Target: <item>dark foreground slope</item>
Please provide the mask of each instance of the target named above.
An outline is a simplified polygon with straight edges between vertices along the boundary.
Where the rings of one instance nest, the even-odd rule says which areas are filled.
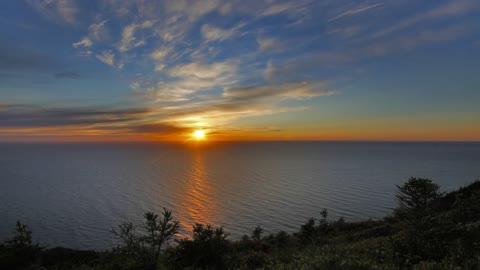
[[[378,221],[346,222],[342,219],[335,221],[329,220],[327,210],[321,210],[319,219],[312,218],[295,233],[280,232],[276,234],[264,235],[262,228],[258,227],[251,234],[238,241],[230,241],[223,229],[198,224],[194,227],[192,238],[179,240],[174,239],[178,229],[178,222],[173,219],[170,211],[165,210],[160,216],[151,213],[145,214],[145,224],[136,227],[131,223],[123,223],[113,233],[122,240],[123,245],[108,251],[101,252],[74,250],[62,248],[45,249],[31,243],[31,230],[18,222],[15,235],[0,246],[0,269],[353,269],[480,269],[480,181],[456,191],[444,194],[438,192],[438,186],[427,179],[413,178],[398,188],[399,207],[390,216]]]

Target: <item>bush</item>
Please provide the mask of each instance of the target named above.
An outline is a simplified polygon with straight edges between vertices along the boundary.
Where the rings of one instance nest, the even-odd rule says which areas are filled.
[[[398,190],[396,196],[399,202],[399,206],[400,210],[408,211],[415,210],[425,209],[429,204],[440,196],[439,190],[439,186],[433,183],[430,179],[418,178],[411,177],[406,183],[401,186],[397,186]]]
[[[5,241],[5,245],[0,246],[0,269],[16,269],[24,267],[34,263],[37,259],[38,254],[41,252],[42,248],[37,244],[33,244],[32,239],[32,231],[25,225],[17,221],[16,224],[14,235],[11,239]]]
[[[264,232],[263,228],[260,227],[262,226],[258,226],[253,230],[251,238],[254,240],[261,240],[262,236],[263,231]]]
[[[200,268],[223,269],[227,269],[228,261],[226,257],[230,249],[229,242],[227,239],[228,234],[224,232],[222,227],[217,228],[210,225],[195,224],[193,228],[193,239],[183,239],[178,241],[178,245],[170,256],[170,261],[173,265],[175,269],[181,269],[191,267],[194,269]]]
[[[133,261],[133,265],[138,265],[147,268],[157,269],[161,250],[178,232],[179,226],[179,222],[173,219],[171,211],[164,208],[160,220],[158,215],[152,212],[148,212],[144,214],[145,222],[141,228],[144,232],[139,232],[136,227],[131,222],[123,223],[118,226],[118,230],[113,229],[112,233],[116,236],[123,242],[123,246],[118,247],[113,251],[128,258]]]

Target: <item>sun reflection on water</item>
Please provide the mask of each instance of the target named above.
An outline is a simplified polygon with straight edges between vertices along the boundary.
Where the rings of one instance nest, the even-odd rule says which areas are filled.
[[[191,237],[192,226],[196,223],[215,225],[213,215],[216,211],[215,210],[216,205],[214,195],[213,197],[211,186],[208,182],[208,176],[203,155],[201,149],[193,149],[192,156],[191,173],[185,177],[187,177],[183,191],[186,193],[182,196],[181,195],[180,212],[184,214],[180,221],[181,230],[188,233],[182,237]]]

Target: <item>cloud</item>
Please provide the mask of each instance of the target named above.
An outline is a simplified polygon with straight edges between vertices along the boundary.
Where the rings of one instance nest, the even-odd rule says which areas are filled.
[[[173,51],[173,47],[167,46],[163,46],[161,47],[156,49],[150,54],[150,58],[155,61],[155,68],[154,70],[158,72],[163,71],[163,70],[165,67],[166,66],[165,61],[168,54]]]
[[[227,62],[219,62],[210,64],[206,64],[201,62],[193,62],[186,64],[180,64],[169,69],[164,73],[170,77],[170,79],[160,81],[153,87],[151,86],[146,88],[143,92],[145,97],[152,98],[158,102],[176,102],[188,100],[190,95],[192,95],[200,91],[210,90],[213,88],[220,88],[234,85],[238,81],[238,77],[236,73],[237,69],[236,65],[226,61]]]
[[[282,85],[274,86],[251,87],[233,88],[225,90],[222,96],[231,101],[253,101],[257,102],[272,98],[291,99],[295,99],[300,100],[315,97],[331,95],[335,94],[335,91],[329,90],[321,90],[320,87],[324,87],[326,83],[297,82],[299,83],[287,83]]]
[[[89,48],[93,46],[93,40],[98,41],[96,42],[104,41],[108,38],[109,34],[108,30],[105,25],[107,21],[108,20],[105,20],[98,23],[94,23],[89,26],[88,28],[89,32],[88,36],[84,37],[79,41],[72,44],[74,48],[84,47],[85,48]]]
[[[104,107],[66,108],[47,108],[34,105],[4,104],[0,104],[0,128],[11,127],[43,127],[66,126],[91,125],[102,124],[124,123],[139,120],[151,113],[151,110],[145,109],[116,109]]]
[[[11,44],[5,41],[0,41],[0,70],[13,71],[38,71],[49,70],[58,67],[59,63],[55,60],[37,51],[37,50],[20,46],[17,44]]]
[[[201,32],[203,37],[207,42],[214,41],[222,41],[230,38],[235,34],[236,30],[240,28],[239,26],[229,29],[223,29],[206,24],[204,24],[201,29]]]
[[[186,131],[191,129],[175,126],[171,124],[165,123],[148,123],[146,124],[141,124],[128,126],[131,131],[131,132],[147,134],[160,134],[164,135],[173,134],[178,134]]]
[[[109,21],[107,20],[103,20],[103,21],[96,23],[91,24],[88,28],[89,32],[89,36],[92,37],[90,38],[96,41],[102,41],[107,39],[109,35],[109,33],[107,27],[104,25]]]
[[[76,19],[76,15],[79,11],[74,1],[72,0],[27,0],[28,3],[44,16],[49,19],[53,21],[64,21],[73,24],[77,23]]]
[[[173,48],[171,47],[162,47],[155,50],[155,51],[150,54],[150,55],[153,60],[160,61],[164,59],[169,53],[170,52],[171,52]]]
[[[340,51],[340,50],[321,52],[311,52],[277,63],[269,61],[266,68],[263,72],[263,78],[271,83],[279,83],[297,80],[300,78],[308,79],[313,76],[318,77],[317,70],[326,70],[331,68],[340,66],[346,63],[351,63],[367,56],[365,52],[357,49],[353,50]]]
[[[460,38],[470,33],[472,29],[463,25],[452,25],[446,28],[430,30],[422,30],[412,34],[400,36],[383,41],[375,42],[359,50],[359,53],[370,56],[381,56],[391,54],[400,51],[404,51],[411,50],[418,47],[433,43],[446,42]]]
[[[97,59],[98,59],[102,62],[113,67],[115,67],[114,58],[115,58],[115,54],[110,50],[106,50],[101,53],[103,54],[97,54],[95,55]]]
[[[74,48],[83,47],[90,47],[94,44],[93,43],[90,38],[86,37],[83,38],[83,39],[77,42],[72,44],[72,45]]]
[[[175,106],[165,107],[159,110],[163,116],[163,121],[168,122],[174,122],[180,126],[193,128],[198,127],[218,127],[224,125],[230,125],[238,119],[246,117],[258,116],[303,110],[308,108],[300,106],[289,107],[282,105],[284,101],[291,100],[300,100],[336,94],[336,91],[324,89],[328,86],[326,82],[299,82],[295,83],[288,83],[271,86],[257,86],[235,87],[225,89],[221,98],[214,96],[210,97],[198,102],[191,102]]]
[[[219,8],[222,4],[220,0],[179,0],[165,0],[166,7],[168,12],[172,12],[185,17],[191,22],[195,21],[202,16],[211,12]]]
[[[135,9],[135,6],[138,2],[134,1],[114,0],[103,0],[99,1],[101,5],[101,8],[106,10],[113,11],[114,14],[119,17],[124,17],[128,15],[131,11]]]
[[[123,52],[129,50],[132,45],[130,44],[136,40],[135,36],[135,31],[138,25],[134,24],[130,24],[125,27],[122,32],[122,36],[121,43],[118,49]],[[143,44],[143,41],[137,41],[137,43],[133,45],[133,47],[138,46]]]
[[[219,62],[211,64],[205,64],[198,62],[194,62],[188,64],[180,65],[176,66],[169,71],[169,75],[173,77],[189,78],[208,79],[214,79],[222,77],[230,77],[236,70],[236,66],[228,63],[229,62]]]
[[[281,42],[276,38],[270,38],[258,37],[257,40],[258,45],[261,50],[279,50],[284,48],[284,44]]]
[[[456,1],[451,1],[441,6],[434,8],[430,10],[416,15],[401,21],[391,26],[378,31],[371,36],[375,38],[384,36],[400,30],[414,25],[424,21],[432,20],[436,20],[443,19],[454,16],[460,16],[474,11],[480,8],[480,3],[475,0],[454,0]]]
[[[337,27],[327,32],[329,35],[333,35],[338,36],[345,39],[351,38],[357,36],[368,28],[362,25],[347,25],[349,26]]]
[[[269,6],[262,12],[263,17],[264,16],[269,16],[278,14],[291,10],[293,7],[294,9],[294,2],[283,2],[285,3],[276,4]]]
[[[122,32],[122,36],[119,47],[118,48],[119,51],[124,52],[129,50],[133,48],[141,46],[145,44],[145,40],[142,38],[137,38],[136,33],[137,29],[147,29],[152,27],[153,26],[153,22],[147,20],[140,24],[133,23],[128,25],[124,28]]]
[[[368,5],[364,6],[360,6],[352,9],[347,10],[332,18],[327,21],[331,22],[340,19],[344,17],[358,14],[363,13],[370,10],[384,5],[381,3],[377,3],[375,4]]]
[[[81,76],[78,73],[70,71],[62,71],[64,72],[59,72],[54,74],[55,77],[58,78],[66,78],[73,79],[77,79]]]
[[[408,33],[391,37],[387,39],[374,40],[364,45],[360,45],[355,47],[348,47],[341,49],[334,49],[329,51],[311,52],[280,62],[275,62],[269,61],[266,68],[263,72],[263,77],[271,83],[276,83],[290,81],[301,76],[308,79],[313,76],[319,76],[314,73],[319,70],[325,70],[348,66],[366,59],[381,57],[397,54],[402,52],[411,51],[423,46],[454,41],[466,36],[470,33],[474,32],[476,28],[462,24],[458,24],[436,29],[422,29],[412,33]]]
[[[115,139],[126,140],[171,139],[173,134],[173,138],[181,138],[182,134],[191,132],[190,128],[182,127],[172,123],[152,120],[151,117],[155,112],[154,110],[142,108],[125,108],[123,109],[111,107],[87,107],[65,108],[44,107],[26,104],[0,104],[0,138],[10,140],[13,138],[18,139],[24,139],[28,137],[34,137],[38,139],[45,139],[58,137],[67,138],[80,138],[85,139],[89,137],[97,139],[104,137],[110,141]]]

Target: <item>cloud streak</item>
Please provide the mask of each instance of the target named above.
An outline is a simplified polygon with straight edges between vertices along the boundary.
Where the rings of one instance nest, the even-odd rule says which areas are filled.
[[[327,21],[331,22],[340,19],[344,17],[350,16],[363,13],[376,8],[383,6],[383,4],[381,3],[377,3],[375,4],[368,5],[364,6],[360,6],[352,9],[347,10],[332,18]]]
[[[12,44],[5,41],[0,41],[0,70],[13,71],[29,71],[50,70],[61,65],[55,60],[40,52],[35,49],[23,47],[16,44]]]
[[[27,0],[27,2],[39,12],[47,18],[53,21],[62,21],[72,24],[77,24],[76,16],[79,11],[76,4],[74,0]]]
[[[473,12],[479,9],[480,5],[478,1],[472,0],[457,0],[455,1],[450,1],[443,5],[436,7],[425,12],[419,13],[416,15],[401,21],[393,25],[383,29],[373,34],[373,37],[376,38],[388,35],[395,32],[412,26],[420,23],[426,21],[445,19],[454,16],[460,16],[469,13]]]
[[[0,127],[48,127],[71,126],[76,126],[123,123],[139,120],[151,113],[151,110],[145,109],[120,109],[101,107],[69,108],[47,108],[34,105],[10,104],[0,104]]]

